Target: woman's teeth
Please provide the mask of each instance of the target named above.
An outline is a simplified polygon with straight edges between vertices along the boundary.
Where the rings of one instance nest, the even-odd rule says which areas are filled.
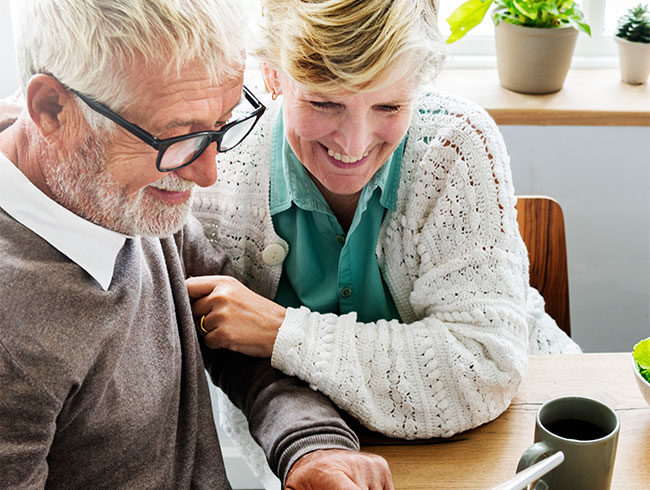
[[[354,163],[360,160],[368,155],[368,152],[367,152],[360,156],[356,157],[352,157],[347,155],[343,155],[334,151],[330,149],[328,149],[328,155],[335,159],[344,163]]]

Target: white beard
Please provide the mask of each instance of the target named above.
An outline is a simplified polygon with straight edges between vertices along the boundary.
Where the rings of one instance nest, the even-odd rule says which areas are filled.
[[[138,235],[164,237],[174,233],[182,228],[190,211],[191,199],[180,204],[172,205],[162,202],[140,189],[135,197],[129,197],[106,169],[107,155],[105,148],[110,145],[108,133],[102,140],[96,135],[91,135],[75,149],[69,158],[61,162],[50,162],[42,167],[46,182],[56,201],[78,215],[100,226],[131,236]],[[158,188],[173,191],[184,191],[193,188],[194,183],[171,173],[152,185]]]

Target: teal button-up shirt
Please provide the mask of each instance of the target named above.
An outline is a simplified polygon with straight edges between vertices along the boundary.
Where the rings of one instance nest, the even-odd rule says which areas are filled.
[[[272,134],[270,201],[272,219],[277,234],[289,243],[289,248],[275,301],[288,308],[304,306],[315,312],[343,314],[355,311],[359,322],[372,322],[382,319],[400,319],[377,262],[375,251],[382,219],[387,209],[395,210],[402,154],[406,137],[385,163],[363,188],[353,220],[346,235],[324,198],[292,150],[284,134],[281,112]]]

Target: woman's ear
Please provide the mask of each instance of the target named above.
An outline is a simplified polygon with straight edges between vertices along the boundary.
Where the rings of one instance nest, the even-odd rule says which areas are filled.
[[[78,116],[79,109],[72,93],[68,90],[57,80],[50,75],[38,74],[32,77],[27,85],[25,97],[27,110],[32,121],[46,140],[55,145],[63,139],[77,134],[81,121]]]
[[[274,100],[282,93],[281,88],[279,77],[277,70],[271,67],[266,63],[262,63],[262,71],[265,87],[267,91],[271,93],[272,99]]]

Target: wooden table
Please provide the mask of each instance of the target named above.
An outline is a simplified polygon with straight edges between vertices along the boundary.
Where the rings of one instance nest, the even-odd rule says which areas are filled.
[[[528,375],[507,411],[494,421],[448,439],[434,439],[423,441],[401,441],[362,434],[362,449],[385,457],[392,470],[396,490],[420,489],[424,490],[441,489],[483,490],[491,488],[513,476],[521,453],[533,442],[534,423],[536,412],[542,403],[554,397],[570,395],[587,396],[603,401],[616,410],[621,422],[621,427],[612,485],[612,490],[650,490],[650,408],[643,399],[633,378],[631,354],[591,354],[564,356],[531,356]]]

